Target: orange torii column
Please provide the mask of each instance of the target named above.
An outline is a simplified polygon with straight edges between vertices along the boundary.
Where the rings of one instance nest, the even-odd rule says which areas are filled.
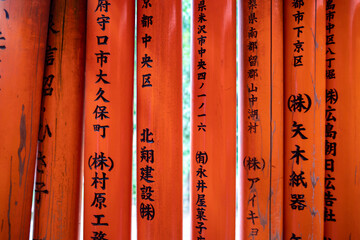
[[[1,109],[0,132],[1,136],[0,145],[0,167],[2,171],[0,178],[0,239],[28,239],[29,237],[35,166],[41,102],[41,94],[46,46],[46,41],[50,4],[50,0],[35,0],[31,1],[19,0],[1,0],[0,5],[0,97]]]
[[[241,30],[241,48],[242,58],[240,91],[241,95],[240,114],[240,157],[239,161],[240,179],[240,233],[241,239],[283,239],[282,219],[283,215],[283,4],[283,0],[261,1],[242,1],[240,6],[242,19]]]
[[[135,0],[122,0],[118,1],[108,0],[101,1],[95,0],[88,0],[87,31],[85,91],[84,162],[84,239],[130,239],[131,233],[132,167],[133,103],[134,66]]]
[[[139,240],[158,239],[182,239],[182,39],[182,13],[181,0],[163,0],[159,1],[149,0],[139,0],[137,6],[138,12],[137,29],[137,224],[137,235]]]
[[[285,86],[284,107],[285,114],[284,131],[285,140],[284,160],[285,164],[284,179],[285,190],[284,195],[284,239],[324,239],[324,212],[325,134],[325,34],[325,8],[323,0],[292,0],[294,1],[284,1],[284,82]]]
[[[45,69],[43,87],[42,112],[40,121],[39,142],[38,146],[35,206],[34,239],[77,239],[79,234],[81,184],[81,160],[84,89],[85,48],[86,0],[67,1],[63,0],[53,0],[51,5],[47,46],[47,57],[45,63]]]
[[[235,239],[236,189],[236,1],[193,0],[192,63],[192,101],[191,168],[191,225],[192,239]]]
[[[360,197],[360,177],[358,172],[360,168],[359,156],[360,152],[359,146],[360,142],[359,138],[360,132],[359,124],[360,114],[360,82],[359,84],[360,72],[359,68],[360,64],[360,34],[359,30],[360,26],[360,3],[353,0],[339,1],[341,0],[328,0],[326,4],[326,17],[327,21],[326,26],[326,76],[327,80],[326,101],[326,115],[325,168],[326,172],[325,179],[325,211],[324,215],[325,225],[325,240],[346,239],[360,239],[360,231],[358,218],[360,214],[360,209],[358,205]]]

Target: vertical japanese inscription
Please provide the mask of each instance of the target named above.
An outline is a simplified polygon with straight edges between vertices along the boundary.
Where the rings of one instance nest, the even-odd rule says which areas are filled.
[[[43,173],[46,171],[47,163],[46,155],[43,152],[43,147],[52,136],[52,132],[49,124],[45,114],[46,109],[45,107],[45,103],[48,97],[52,97],[52,95],[57,91],[54,88],[56,80],[56,69],[54,65],[56,56],[58,50],[56,47],[52,47],[48,40],[45,57],[45,68],[46,66],[45,76],[43,77],[42,98],[41,119],[40,117],[38,140],[37,168],[37,174],[35,186],[35,204],[40,206],[42,197],[45,194],[49,194],[49,190],[47,186],[46,178]],[[53,20],[53,16],[54,15],[50,14],[49,19],[48,32],[52,35],[59,35],[59,32]]]
[[[154,204],[156,200],[155,196],[154,183],[156,182],[154,174],[157,173],[154,166],[155,160],[155,152],[152,146],[155,142],[154,132],[148,128],[144,128],[141,132],[139,137],[141,145],[139,149],[140,163],[139,161],[138,171],[140,174],[140,178],[138,182],[138,190],[140,193],[141,198],[140,199],[139,212],[141,219],[151,221],[155,218],[156,210]],[[156,21],[156,18],[151,14],[152,2],[151,0],[142,0],[142,5],[143,13],[140,17],[140,23],[139,27],[143,29],[143,34],[140,39],[144,47],[144,53],[139,60],[141,69],[144,71],[140,80],[142,82],[141,87],[141,91],[145,91],[148,89],[153,87],[152,70],[157,67],[154,64],[155,61],[150,54],[150,51],[153,38],[147,30],[151,28]]]
[[[181,110],[181,68],[182,64],[181,57],[181,0],[170,1],[138,0],[137,5],[137,130],[137,144],[136,148],[137,156],[137,234],[138,239],[158,238],[163,239],[182,239],[182,216],[181,185],[182,181],[181,146],[182,133],[181,128],[182,117]]]
[[[325,110],[325,61],[321,60],[325,57],[325,11],[322,0],[311,1],[293,0],[285,3],[285,75],[285,167],[284,183],[285,187],[285,210],[284,233],[286,239],[323,238],[324,227],[323,212],[324,155],[325,120],[324,116]],[[309,222],[303,225],[302,222]]]
[[[261,46],[259,40],[261,33],[258,29],[264,24],[261,20],[264,18],[259,17],[259,7],[265,7],[263,6],[259,6],[257,0],[250,0],[245,2],[245,9],[244,24],[246,27],[244,46],[245,58],[245,69],[246,95],[245,104],[247,112],[246,131],[250,139],[256,139],[259,134],[259,122],[261,114],[259,107],[260,96],[259,95],[261,74],[259,68],[259,63],[261,60],[259,57],[258,50]],[[245,219],[243,220],[246,225],[249,239],[258,239],[261,234],[261,231],[266,231],[264,228],[260,227],[259,202],[259,195],[256,188],[257,183],[261,181],[260,176],[265,168],[265,160],[261,157],[253,155],[249,156],[245,156],[242,164],[247,177],[242,180],[245,181],[244,186],[249,189],[249,194],[247,197],[247,206],[246,211],[243,216]]]
[[[304,162],[309,160],[306,152],[302,146],[308,138],[306,136],[306,130],[302,122],[293,121],[291,129],[291,138],[295,139],[297,144],[294,144],[290,151],[291,153],[291,158],[287,160],[293,161],[293,166],[291,175],[287,177],[288,185],[291,189],[290,200],[290,206],[293,211],[304,211],[307,207],[305,195],[302,190],[308,187],[306,176],[311,175],[307,172],[304,172],[302,167]],[[304,67],[303,60],[305,54],[304,47],[305,42],[302,40],[305,27],[303,23],[305,13],[303,10],[305,3],[302,1],[297,1],[295,0],[291,2],[293,19],[292,20],[295,24],[292,30],[296,33],[296,39],[293,43],[293,57],[292,64],[294,68],[300,68]],[[311,107],[312,101],[308,94],[304,93],[300,93],[296,94],[292,94],[287,100],[287,110],[295,114],[305,114]],[[300,233],[292,233],[291,239],[303,239],[297,236],[302,234]]]
[[[140,183],[138,187],[141,194],[141,200],[139,213],[141,218],[150,221],[154,219],[155,215],[155,208],[152,203],[157,199],[153,196],[155,192],[153,188],[153,184],[155,181],[154,174],[155,170],[153,166],[155,159],[155,154],[153,149],[151,149],[151,145],[155,142],[153,133],[147,128],[142,130],[142,132],[140,135],[140,142],[144,145],[140,149],[140,164],[139,168],[140,174]]]
[[[196,117],[197,127],[197,134],[202,135],[206,135],[207,126],[206,123],[206,101],[207,95],[206,90],[207,68],[207,64],[205,56],[207,51],[206,46],[206,42],[208,41],[207,18],[207,9],[206,0],[200,0],[195,2],[196,13],[194,17],[197,19],[197,23],[194,27],[195,38],[197,39],[197,56],[196,69],[197,77],[195,85],[198,86],[195,97],[202,101],[199,101],[200,105],[195,107],[197,111]],[[207,229],[206,221],[207,221],[206,211],[207,207],[206,198],[206,190],[208,187],[206,180],[208,176],[206,172],[206,164],[209,159],[209,157],[205,149],[197,149],[195,157],[196,166],[194,169],[195,171],[196,185],[194,186],[196,190],[196,201],[195,205],[196,213],[196,218],[194,226],[195,227],[198,240],[202,240],[206,239],[204,236]]]
[[[240,154],[241,198],[240,224],[245,227],[241,234],[241,238],[252,239],[270,239],[276,236],[282,237],[282,233],[283,183],[283,82],[283,0],[264,1],[254,0],[241,1],[240,7],[242,18],[240,29],[242,33],[241,44],[241,76],[242,80],[240,89],[242,93],[240,108],[241,149]]]
[[[108,46],[111,41],[109,34],[109,28],[111,25],[111,0],[98,0],[94,11],[96,16],[89,21],[95,21],[100,30],[94,39],[90,40],[95,42],[97,47],[94,52],[93,56],[96,60],[98,67],[97,73],[95,77],[96,92],[94,92],[93,100],[96,105],[92,113],[93,119],[93,123],[90,130],[94,133],[95,137],[99,137],[97,141],[106,141],[106,132],[112,128],[108,122],[111,116],[111,113],[108,106],[111,100],[106,94],[112,81],[108,77],[105,66],[111,62],[111,53]],[[90,180],[94,195],[89,203],[91,203],[90,207],[96,209],[91,220],[90,220],[94,230],[90,239],[106,239],[107,233],[107,228],[110,224],[106,216],[102,211],[103,209],[108,207],[108,203],[106,202],[109,192],[105,191],[111,180],[108,174],[116,167],[114,161],[105,150],[96,150],[86,159],[88,167],[93,174],[91,180]]]
[[[233,50],[236,45],[236,1],[210,1],[192,0],[192,46],[191,89],[192,93],[191,122],[191,216],[191,239],[219,239],[235,237],[235,190],[235,167],[236,145],[235,140],[236,116],[236,54]],[[218,204],[225,205],[219,213]],[[217,180],[213,181],[214,176]]]
[[[335,195],[335,184],[336,178],[332,175],[335,171],[336,155],[337,143],[336,139],[337,135],[337,129],[335,128],[336,116],[336,104],[338,101],[338,92],[336,88],[327,88],[326,93],[326,101],[327,105],[326,112],[326,127],[325,156],[326,154],[325,163],[325,168],[326,172],[325,179],[325,194],[324,198],[325,202],[324,222],[336,222],[336,214],[333,209],[337,199]],[[334,31],[336,27],[334,23],[336,15],[336,7],[333,0],[327,0],[326,3],[326,78],[327,82],[336,81],[336,74],[334,65],[336,61],[336,54],[334,49],[335,39]]]
[[[259,76],[258,69],[258,63],[259,61],[257,52],[258,46],[258,41],[259,33],[257,27],[259,26],[260,22],[257,16],[257,8],[258,6],[256,0],[249,0],[246,7],[248,8],[248,25],[247,41],[248,39],[246,50],[248,53],[248,70],[247,74],[248,96],[248,120],[249,118],[248,132],[251,134],[256,134],[258,125],[259,116],[259,112],[257,107],[258,97],[258,92],[259,88],[257,80]]]

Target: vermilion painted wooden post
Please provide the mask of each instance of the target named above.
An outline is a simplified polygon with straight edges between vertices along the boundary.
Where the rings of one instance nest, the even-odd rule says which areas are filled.
[[[182,239],[182,39],[182,15],[181,0],[169,1],[165,0],[157,1],[152,0],[148,1],[138,1],[137,40],[137,223],[137,235],[139,240],[150,239]]]
[[[67,1],[63,0],[54,0],[51,5],[47,48],[48,57],[45,62],[45,69],[43,86],[42,111],[40,122],[39,141],[37,163],[37,174],[35,188],[35,201],[34,239],[77,239],[79,235],[80,218],[81,174],[81,160],[83,112],[85,53],[85,34],[86,0]]]
[[[240,143],[241,147],[239,163],[240,177],[240,233],[241,239],[283,239],[283,214],[283,4],[283,0],[255,1],[244,1],[240,4],[241,14],[241,70],[240,87],[241,91],[240,118]]]
[[[0,146],[0,165],[2,172],[0,176],[0,239],[28,239],[29,237],[35,166],[40,113],[42,80],[43,76],[50,1],[44,0],[23,1],[19,0],[2,0],[0,4],[0,100],[1,104],[0,131],[1,135]]]
[[[192,95],[191,176],[191,223],[192,239],[235,239],[236,187],[236,1],[207,1],[193,0],[192,57]]]
[[[86,68],[85,93],[85,124],[84,163],[85,172],[84,181],[84,239],[130,239],[131,235],[132,155],[133,109],[134,49],[135,0],[107,1],[89,0],[88,5],[87,29]]]
[[[327,1],[326,8],[326,40],[326,68],[327,85],[326,96],[326,115],[325,168],[326,172],[325,177],[325,240],[338,239],[360,239],[360,231],[358,223],[358,218],[360,214],[360,209],[358,206],[360,195],[359,175],[360,163],[358,157],[360,153],[359,144],[359,130],[360,98],[359,99],[360,87],[359,81],[360,73],[359,67],[360,61],[359,53],[360,51],[360,35],[359,31],[360,23],[360,3],[352,0],[342,1],[335,0],[333,1]]]
[[[284,56],[285,78],[285,120],[284,124],[285,138],[285,160],[284,183],[285,187],[284,206],[284,239],[324,239],[324,209],[325,137],[325,51],[325,1],[319,0],[309,1],[284,1],[284,46],[285,52]]]

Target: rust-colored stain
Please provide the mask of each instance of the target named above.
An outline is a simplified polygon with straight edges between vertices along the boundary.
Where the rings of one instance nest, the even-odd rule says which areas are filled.
[[[0,126],[0,133],[2,137],[0,141],[0,167],[3,172],[0,176],[1,185],[0,190],[0,214],[1,224],[0,239],[29,239],[31,211],[36,155],[40,110],[42,81],[44,68],[43,63],[45,58],[46,44],[46,36],[48,23],[50,0],[12,1],[6,1],[0,1],[0,32],[1,37],[0,64],[0,87],[1,91],[0,98],[3,113]]]

